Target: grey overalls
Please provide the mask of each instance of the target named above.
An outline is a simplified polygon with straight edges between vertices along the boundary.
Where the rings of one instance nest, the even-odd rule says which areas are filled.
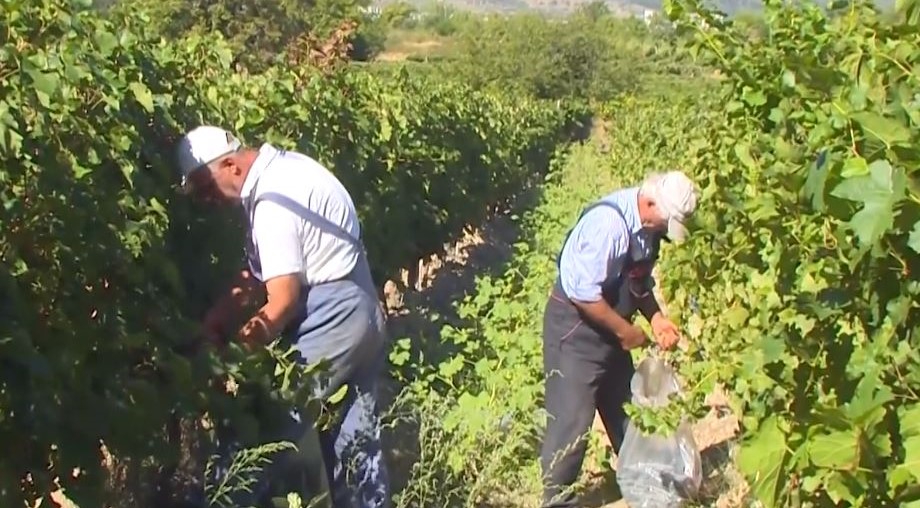
[[[257,194],[257,181],[252,193],[255,200],[250,209],[250,232],[255,208],[262,201],[272,201],[356,244],[361,254],[353,271],[345,278],[301,289],[300,304],[301,312],[282,333],[282,346],[293,345],[299,352],[303,363],[312,363],[324,358],[329,362],[327,374],[312,387],[313,395],[324,398],[334,393],[346,382],[349,387],[346,398],[336,405],[337,423],[330,428],[319,432],[319,443],[334,508],[381,508],[390,506],[389,478],[380,442],[380,424],[378,419],[377,384],[385,368],[388,337],[386,333],[384,313],[375,288],[362,242],[343,229],[283,194],[272,192]],[[302,421],[298,407],[287,422],[278,422],[282,429],[280,438],[302,444],[312,422]],[[261,274],[260,259],[249,234],[247,249],[250,268],[258,279]],[[290,474],[288,459],[265,470],[268,481]],[[262,481],[254,497],[264,494],[267,483]]]

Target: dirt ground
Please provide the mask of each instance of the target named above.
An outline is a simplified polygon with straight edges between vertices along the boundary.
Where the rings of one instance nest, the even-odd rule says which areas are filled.
[[[425,56],[433,54],[442,48],[443,44],[440,40],[407,40],[395,42],[388,45],[387,49],[376,56],[375,60],[388,62],[403,61],[413,56]]]

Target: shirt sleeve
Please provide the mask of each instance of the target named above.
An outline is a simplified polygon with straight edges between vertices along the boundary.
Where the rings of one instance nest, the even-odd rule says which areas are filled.
[[[258,247],[262,281],[265,282],[273,278],[290,274],[301,274],[303,270],[304,259],[303,248],[303,222],[299,216],[286,208],[272,201],[265,200],[259,203],[254,213],[252,229],[252,234]]]
[[[560,260],[560,275],[562,287],[568,297],[574,300],[589,302],[599,301],[602,296],[602,286],[604,282],[617,276],[623,266],[629,246],[629,231],[623,219],[616,211],[604,206],[599,206],[587,212],[577,223],[564,247]]]

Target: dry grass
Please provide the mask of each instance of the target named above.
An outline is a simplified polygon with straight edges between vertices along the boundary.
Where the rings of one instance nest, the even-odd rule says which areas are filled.
[[[452,41],[448,38],[429,33],[414,31],[394,31],[388,35],[384,51],[377,55],[376,60],[389,62],[406,60],[411,57],[428,58],[446,56],[453,48]]]

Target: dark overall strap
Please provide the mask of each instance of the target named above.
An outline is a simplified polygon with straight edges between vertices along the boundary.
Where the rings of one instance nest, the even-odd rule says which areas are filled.
[[[252,214],[254,215],[256,206],[263,201],[270,201],[291,211],[303,218],[316,224],[319,228],[351,243],[363,251],[364,247],[360,239],[353,236],[347,230],[312,210],[309,209],[288,196],[275,192],[268,192],[257,197],[252,206]]]
[[[588,212],[597,207],[606,206],[610,207],[623,219],[624,223],[627,223],[625,216],[618,206],[607,201],[601,200],[590,205],[583,210],[576,221],[576,225]],[[573,231],[576,228],[573,226],[568,232],[562,244],[562,247],[557,255],[556,264],[561,276],[561,260],[562,254]],[[629,240],[631,245],[632,238],[630,236]]]
[[[652,244],[647,258],[636,260],[632,258],[632,235],[629,235],[629,242],[626,259],[615,280],[611,281],[606,281],[602,288],[603,297],[613,306],[617,305],[617,292],[624,279],[631,276],[634,269],[654,264],[659,256],[661,235],[650,235],[649,240]],[[556,264],[559,272],[553,292],[561,291],[561,255],[575,227],[569,230],[563,243],[562,248],[557,256]],[[605,201],[598,201],[585,209],[579,216],[579,222],[586,213],[599,206],[608,206],[614,209],[626,223],[626,218],[622,211],[616,204]]]

